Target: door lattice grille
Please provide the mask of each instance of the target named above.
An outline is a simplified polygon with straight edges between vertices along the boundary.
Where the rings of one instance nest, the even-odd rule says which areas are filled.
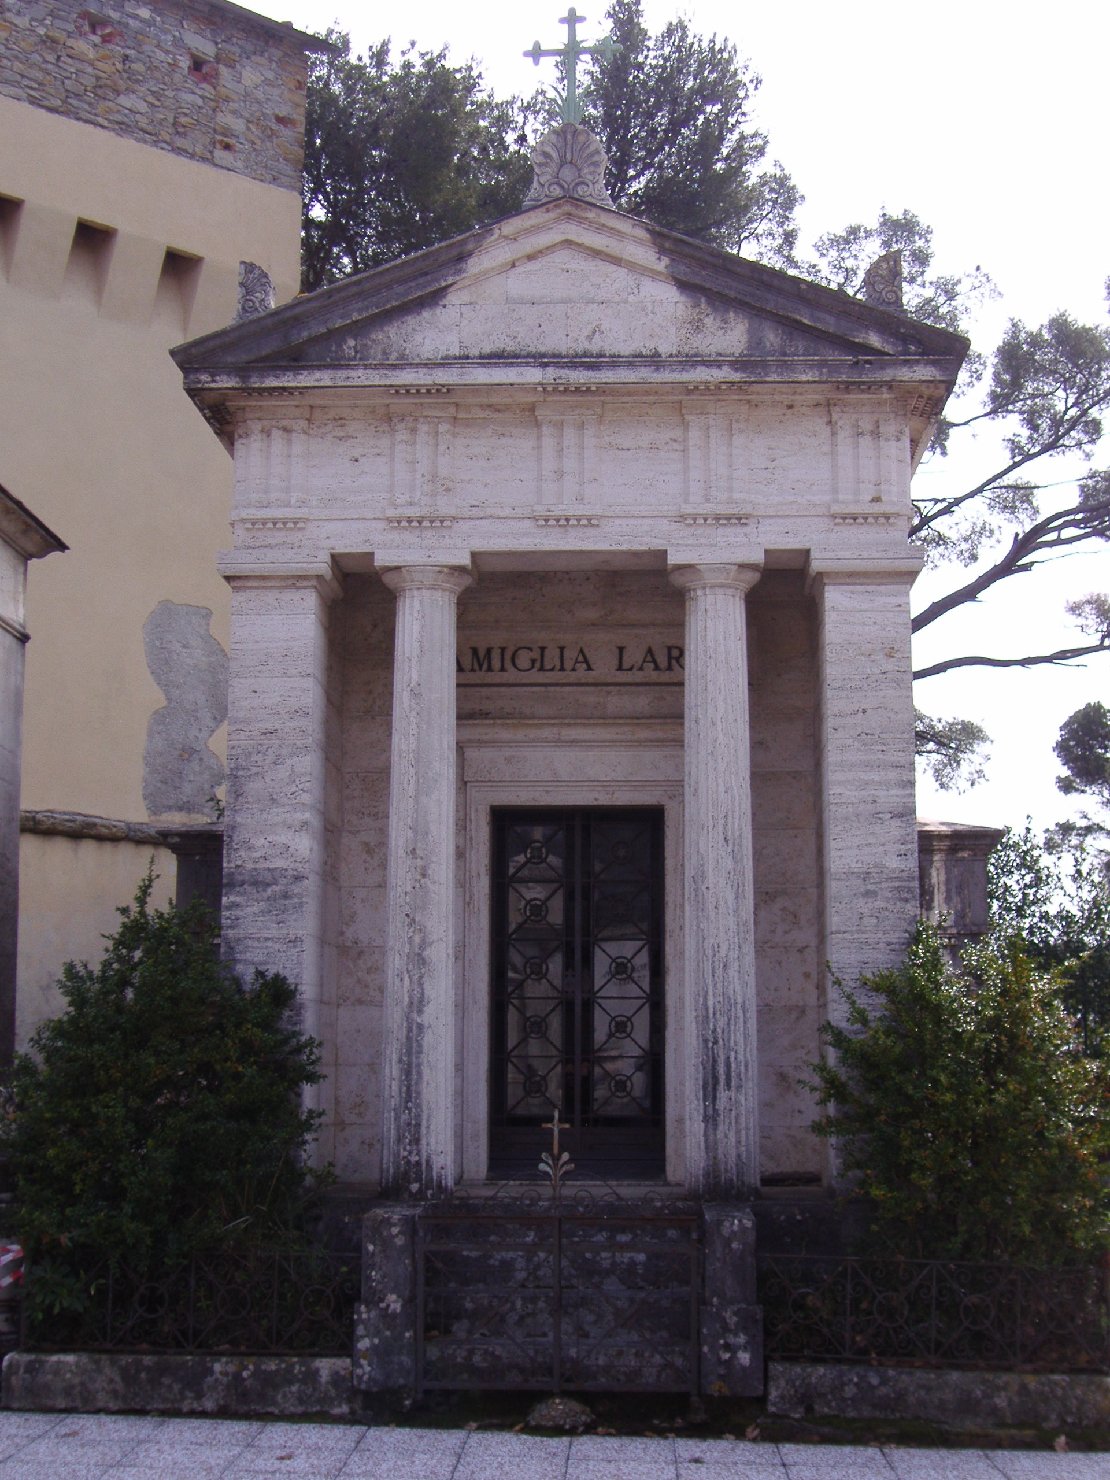
[[[564,1143],[580,1170],[613,1176],[651,1176],[662,1171],[662,1036],[663,1030],[661,845],[662,817],[659,809],[567,810],[495,812],[495,866],[493,916],[493,1042],[491,1171],[502,1176],[530,1174],[535,1168],[536,1129],[557,1110],[569,1127]]]

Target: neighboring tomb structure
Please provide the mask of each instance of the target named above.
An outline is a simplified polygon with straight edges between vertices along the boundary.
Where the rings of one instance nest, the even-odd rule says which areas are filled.
[[[0,485],[0,1064],[10,1064],[14,1047],[19,883],[19,815],[25,651],[29,636],[25,623],[27,571],[30,562],[67,549],[63,541],[5,488]]]
[[[921,917],[934,924],[944,941],[950,956],[955,960],[966,946],[979,940],[989,929],[988,861],[991,853],[1005,835],[1005,830],[993,827],[919,819],[917,826]]]

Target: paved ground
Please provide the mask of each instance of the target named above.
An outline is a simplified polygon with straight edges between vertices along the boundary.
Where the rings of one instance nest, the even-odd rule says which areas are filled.
[[[0,1480],[80,1480],[101,1476],[117,1480],[214,1480],[218,1477],[294,1477],[299,1480],[533,1480],[833,1480],[1110,1480],[1110,1454],[1063,1454],[1023,1451],[932,1450],[903,1448],[757,1443],[723,1440],[608,1438],[547,1439],[516,1434],[228,1420],[0,1412]]]

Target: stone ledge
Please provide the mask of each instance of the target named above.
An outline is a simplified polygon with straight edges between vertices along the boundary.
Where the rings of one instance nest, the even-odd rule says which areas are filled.
[[[20,832],[60,836],[99,841],[126,842],[157,846],[166,846],[164,838],[156,826],[152,824],[80,813],[45,809],[23,809],[20,814]]]
[[[930,1370],[847,1364],[773,1361],[768,1363],[767,1407],[771,1413],[795,1418],[822,1417],[915,1419],[954,1428],[1035,1427],[1060,1430],[1098,1427],[1110,1423],[1110,1376],[1101,1374],[1072,1374],[961,1370]]]
[[[40,1353],[14,1351],[2,1361],[2,1408],[45,1411],[147,1412],[218,1415],[325,1415],[345,1418],[361,1411],[361,1400],[351,1387],[351,1359],[334,1357],[251,1356],[219,1356],[202,1354]]]

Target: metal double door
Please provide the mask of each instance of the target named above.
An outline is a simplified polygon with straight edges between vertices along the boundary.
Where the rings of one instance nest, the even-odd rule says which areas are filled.
[[[493,815],[491,1175],[503,1177],[532,1176],[547,1140],[542,1129],[556,1114],[564,1127],[560,1140],[581,1174],[610,1178],[653,1178],[663,1175],[663,1032],[664,1028],[662,810],[658,808],[496,810]]]

